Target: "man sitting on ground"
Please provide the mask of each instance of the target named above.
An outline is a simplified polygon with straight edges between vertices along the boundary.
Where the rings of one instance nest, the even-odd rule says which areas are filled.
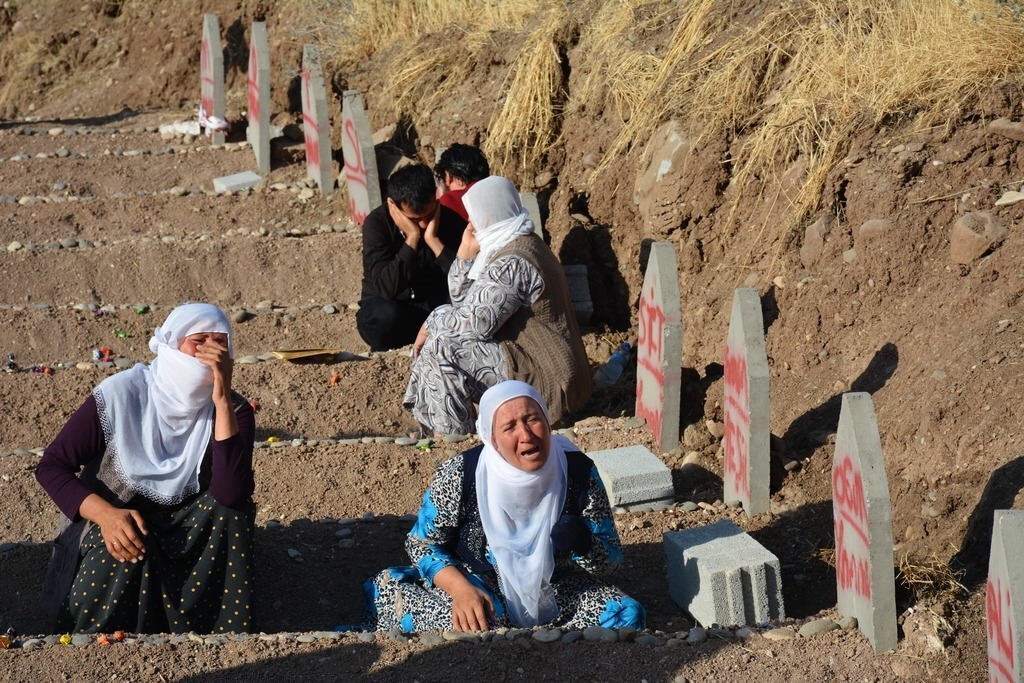
[[[471,145],[456,143],[446,149],[439,158],[435,166],[434,173],[444,190],[440,198],[441,205],[452,209],[468,222],[468,215],[462,203],[462,196],[472,184],[490,175],[489,164],[479,148]]]
[[[431,170],[421,163],[397,169],[388,180],[386,203],[371,212],[363,223],[363,275],[360,308],[356,316],[357,330],[374,351],[397,348],[413,342],[428,313],[438,306],[449,302],[447,274],[461,242],[466,221],[435,198],[436,188]]]

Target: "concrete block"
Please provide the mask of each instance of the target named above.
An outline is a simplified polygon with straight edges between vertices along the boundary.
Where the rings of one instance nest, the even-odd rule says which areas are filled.
[[[271,171],[270,142],[271,138],[270,123],[270,92],[271,84],[270,63],[266,24],[262,22],[253,22],[251,31],[247,81],[247,115],[248,119],[247,138],[254,152],[258,173],[265,175]]]
[[[989,669],[989,681],[1019,683],[1024,680],[1024,595],[1024,510],[999,510],[994,513],[993,528],[988,577],[986,587],[986,626]]]
[[[859,627],[877,652],[896,648],[897,640],[891,505],[878,428],[872,400],[868,393],[856,392],[843,394],[832,470],[833,504],[838,611],[842,617],[856,617]]]
[[[565,273],[577,321],[581,325],[589,324],[593,311],[593,303],[591,299],[586,265],[564,265],[563,269]]]
[[[259,175],[251,171],[246,171],[231,175],[213,179],[213,187],[215,192],[229,192],[238,191],[254,187],[262,182],[263,178]]]
[[[520,199],[523,207],[527,209],[530,219],[534,226],[534,231],[537,236],[543,238],[543,224],[538,200],[536,194],[531,192],[520,192]]]
[[[740,626],[757,624],[784,618],[780,565],[778,559],[730,520],[722,520],[710,525],[665,533],[663,543],[667,558],[667,569],[670,593],[674,601],[703,625]]]
[[[200,108],[206,117],[213,117],[226,121],[223,56],[218,18],[216,14],[207,13],[203,15],[203,24],[200,55]],[[225,143],[225,133],[221,131],[212,131],[211,142],[216,145]]]
[[[639,304],[639,330],[637,348],[638,357],[635,414],[646,421],[653,434],[656,445],[663,452],[675,448],[679,441],[679,425],[683,328],[680,312],[680,302],[677,265],[674,244],[665,242],[652,243]]]
[[[307,175],[315,180],[322,196],[330,194],[334,186],[330,141],[331,135],[326,93],[322,72],[319,50],[315,45],[304,45],[301,78],[301,94]]]
[[[739,501],[749,517],[764,513],[769,509],[770,426],[769,375],[760,298],[757,289],[741,288],[735,289],[724,362],[724,431],[723,440],[724,456],[723,471],[724,499],[727,503]]]
[[[379,172],[370,128],[360,92],[348,90],[343,93],[342,110],[342,146],[344,162],[343,173],[348,193],[350,215],[353,222],[361,226],[368,213],[382,204]]]
[[[674,500],[674,490],[671,472],[659,458],[644,446],[637,445],[587,453],[594,462],[605,486],[611,507],[621,507],[671,505]]]

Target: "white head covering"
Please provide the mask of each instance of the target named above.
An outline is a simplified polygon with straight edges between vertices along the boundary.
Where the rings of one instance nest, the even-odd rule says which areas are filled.
[[[140,363],[101,382],[93,391],[105,436],[119,479],[132,491],[158,503],[172,506],[197,492],[199,471],[212,433],[214,414],[212,397],[213,371],[194,358],[178,350],[179,343],[189,335],[201,332],[228,334],[228,352],[233,356],[229,321],[220,309],[210,304],[195,303],[182,305],[174,309],[149,341],[150,348],[157,356],[148,366]]]
[[[498,176],[490,176],[473,184],[461,198],[470,220],[476,232],[476,238],[480,246],[480,251],[469,272],[469,279],[477,279],[489,264],[496,252],[517,237],[532,234],[534,227],[525,208],[521,204],[519,194],[512,182],[506,178]]]
[[[573,443],[561,435],[552,435],[547,460],[539,470],[528,473],[509,464],[493,445],[492,426],[495,413],[505,402],[518,397],[528,397],[538,404],[547,420],[547,406],[542,396],[530,384],[509,379],[488,389],[481,398],[477,429],[483,448],[476,471],[477,500],[484,532],[496,562],[498,579],[513,623],[519,626],[532,626],[552,621],[559,613],[550,581],[554,567],[554,553],[550,537],[551,529],[560,516],[564,504],[567,484],[566,450],[579,450]]]

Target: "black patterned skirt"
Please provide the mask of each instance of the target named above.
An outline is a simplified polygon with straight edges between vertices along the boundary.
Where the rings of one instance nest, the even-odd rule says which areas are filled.
[[[91,525],[81,541],[77,572],[58,616],[58,632],[110,632],[116,630],[147,633],[164,632],[179,633],[193,631],[199,633],[244,632],[250,629],[253,588],[253,540],[255,513],[251,502],[239,510],[222,506],[206,491],[178,507],[142,513],[148,529],[145,558],[138,563],[118,562],[107,551],[98,526]]]

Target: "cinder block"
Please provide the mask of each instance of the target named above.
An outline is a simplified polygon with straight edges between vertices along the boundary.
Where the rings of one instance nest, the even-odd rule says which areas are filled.
[[[238,191],[254,187],[263,181],[262,177],[251,171],[247,171],[231,175],[213,179],[214,192],[229,192]]]
[[[610,505],[614,507],[618,507],[654,509],[671,505],[674,500],[674,491],[671,472],[659,458],[644,446],[638,445],[588,453],[589,457],[593,460],[605,485]]]
[[[589,325],[594,309],[590,294],[586,265],[564,265],[563,269],[565,273],[576,317],[580,325]]]
[[[674,601],[703,625],[718,624],[724,626],[751,625],[784,618],[780,565],[778,559],[730,520],[721,520],[712,525],[665,533],[663,543],[667,558],[667,569],[670,593]]]

